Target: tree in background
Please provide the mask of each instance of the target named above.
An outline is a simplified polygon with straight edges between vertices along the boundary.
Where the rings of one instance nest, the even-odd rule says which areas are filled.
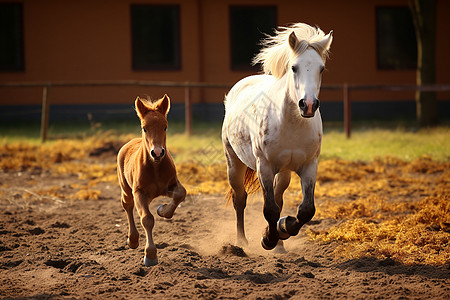
[[[436,83],[436,26],[437,0],[409,0],[409,4],[411,11],[414,23],[417,41],[417,67],[416,84],[419,86]],[[416,91],[416,114],[418,122],[420,126],[429,126],[436,125],[439,120],[438,114],[436,92]]]

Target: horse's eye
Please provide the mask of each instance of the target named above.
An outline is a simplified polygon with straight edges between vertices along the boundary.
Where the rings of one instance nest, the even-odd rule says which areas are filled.
[[[167,125],[164,129],[165,132],[167,129]]]
[[[325,69],[325,68],[323,65],[320,70],[320,73],[323,73]]]
[[[295,65],[294,64],[291,68],[294,73],[298,72],[297,71],[297,66]]]
[[[148,131],[144,128],[142,128],[143,132],[146,133]]]

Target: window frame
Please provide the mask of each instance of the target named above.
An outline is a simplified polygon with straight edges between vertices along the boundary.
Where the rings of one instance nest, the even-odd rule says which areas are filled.
[[[181,34],[181,8],[179,4],[151,4],[141,3],[139,4],[130,4],[131,45],[131,65],[132,71],[177,71],[181,70],[182,66],[182,60],[181,43],[182,39]],[[159,7],[172,8],[176,9],[176,20],[177,24],[175,24],[175,36],[173,37],[175,41],[173,63],[168,63],[142,64],[142,62],[136,61],[135,52],[135,47],[139,47],[136,44],[134,27],[135,25],[133,19],[133,10],[139,7]]]
[[[15,40],[15,41],[17,54],[14,55],[16,60],[13,64],[9,65],[2,65],[0,62],[0,72],[4,73],[5,72],[25,72],[25,57],[24,34],[24,14],[23,3],[19,2],[10,2],[6,3],[0,3],[0,7],[3,6],[15,6],[19,8],[19,20],[14,20],[15,22],[14,26],[19,27],[12,30],[17,31],[20,36]]]
[[[273,31],[277,28],[278,14],[278,5],[247,5],[231,4],[228,9],[229,15],[228,19],[229,23],[229,28],[230,50],[230,69],[233,71],[257,71],[261,68],[257,65],[252,65],[251,61],[247,64],[236,64],[234,60],[234,49],[236,41],[234,40],[233,35],[232,11],[237,8],[244,9],[259,8],[259,9],[263,8],[272,9],[273,16],[274,22],[273,26],[271,27]],[[257,43],[257,48],[261,49],[261,45]],[[267,34],[273,34],[274,32],[269,33]],[[258,51],[257,52],[252,55],[256,55]]]
[[[414,43],[416,47],[416,58],[414,61],[403,63],[401,63],[401,66],[395,66],[395,64],[383,63],[381,57],[380,48],[381,50],[382,44],[380,38],[381,34],[379,26],[379,21],[381,10],[388,10],[386,9],[393,10],[406,9],[409,11],[409,6],[384,6],[376,6],[375,11],[375,28],[376,50],[376,64],[377,70],[386,71],[402,71],[417,70],[417,41]],[[398,57],[401,57],[401,54],[398,54]],[[413,29],[415,24],[412,23]],[[411,15],[411,21],[413,21]],[[415,30],[414,35],[415,37]]]

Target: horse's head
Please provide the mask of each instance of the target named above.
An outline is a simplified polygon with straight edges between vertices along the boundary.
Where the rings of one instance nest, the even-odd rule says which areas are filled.
[[[316,110],[320,107],[320,102],[318,98],[321,84],[322,74],[325,68],[325,60],[333,38],[332,31],[327,35],[323,36],[321,40],[310,43],[304,40],[299,40],[294,31],[289,36],[288,42],[291,49],[294,53],[294,58],[291,62],[290,69],[287,76],[291,76],[294,84],[291,88],[290,97],[298,104],[300,111],[302,117],[307,118],[314,117]]]
[[[141,100],[138,96],[135,102],[135,107],[138,115],[141,121],[142,133],[142,137],[147,153],[149,153],[153,162],[159,162],[164,156],[166,152],[166,131],[168,123],[166,117],[170,107],[170,98],[165,94],[164,97],[153,103]]]

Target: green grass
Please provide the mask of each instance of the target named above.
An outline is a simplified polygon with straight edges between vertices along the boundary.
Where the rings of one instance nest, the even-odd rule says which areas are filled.
[[[415,132],[405,129],[391,129],[381,128],[358,130],[353,131],[350,139],[347,139],[343,132],[332,130],[325,133],[323,140],[321,156],[322,159],[337,158],[356,161],[356,160],[369,161],[377,157],[390,156],[394,156],[404,160],[409,161],[424,155],[429,155],[435,160],[443,161],[450,160],[450,127],[437,127],[419,130]]]
[[[418,130],[413,127],[390,128],[385,126],[376,126],[356,125],[351,137],[347,139],[341,124],[324,124],[325,131],[322,144],[321,159],[337,158],[354,161],[370,161],[377,157],[394,156],[406,161],[410,161],[424,155],[431,156],[433,160],[444,161],[450,160],[450,127],[443,126]],[[173,134],[169,131],[168,144],[175,151],[177,161],[200,160],[199,155],[223,156],[222,144],[220,139],[221,131],[221,124],[203,124],[199,127],[195,127],[194,136],[188,137],[181,132]]]
[[[377,157],[394,156],[404,160],[409,161],[424,155],[430,155],[434,160],[445,161],[450,160],[450,125],[418,130],[412,125],[404,124],[399,127],[393,124],[385,123],[372,124],[368,123],[355,123],[351,138],[347,140],[342,127],[342,123],[325,123],[321,159],[341,158],[347,160],[353,160],[370,161]],[[177,162],[185,161],[214,162],[224,161],[222,146],[220,137],[221,133],[221,123],[194,123],[193,135],[188,137],[184,133],[184,124],[180,122],[170,122],[168,132],[167,143]],[[49,128],[49,141],[60,139],[82,139],[108,132],[110,137],[121,139],[141,135],[138,122],[113,122],[115,123],[73,124],[52,124]],[[40,143],[40,129],[39,124],[0,125],[0,142],[5,143],[23,142]]]
[[[217,130],[215,129],[211,129],[200,134],[195,134],[189,137],[184,134],[169,134],[167,138],[167,145],[177,163],[190,161],[204,164],[219,163],[225,162],[225,158],[223,153],[222,142]]]

